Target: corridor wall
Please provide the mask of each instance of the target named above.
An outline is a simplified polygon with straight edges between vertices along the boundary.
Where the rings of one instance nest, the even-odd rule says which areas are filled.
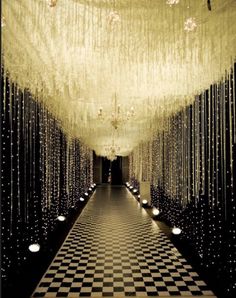
[[[93,157],[92,152],[78,140],[71,139],[61,130],[60,125],[47,110],[44,106],[36,102],[28,90],[20,90],[17,85],[10,81],[2,69],[1,87],[2,139],[2,196],[1,205],[2,233],[1,237],[2,245],[2,263],[1,270],[3,281],[7,281],[11,275],[21,271],[21,267],[27,260],[30,254],[28,248],[31,243],[38,243],[42,247],[46,246],[48,236],[58,225],[57,216],[62,215],[66,217],[80,205],[79,198],[90,186],[93,181]]]
[[[138,187],[141,176],[151,176],[152,205],[159,208],[161,218],[172,226],[179,226],[182,230],[181,238],[188,242],[198,259],[202,267],[211,272],[223,287],[224,297],[236,292],[236,225],[235,221],[236,211],[235,189],[236,185],[236,169],[235,165],[236,155],[236,123],[235,82],[236,64],[231,69],[219,83],[213,84],[203,93],[195,97],[194,103],[167,119],[168,123],[166,130],[158,132],[150,143],[140,145],[130,156],[130,175],[129,180]]]

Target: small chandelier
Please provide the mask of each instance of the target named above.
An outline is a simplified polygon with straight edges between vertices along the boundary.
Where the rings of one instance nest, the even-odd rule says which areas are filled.
[[[111,161],[113,161],[117,159],[117,157],[115,151],[112,151],[108,156],[107,154],[107,159]]]
[[[117,159],[117,153],[119,152],[120,148],[119,146],[114,145],[114,139],[111,146],[109,146],[105,147],[105,150],[107,159],[111,160],[112,161]]]
[[[122,114],[120,105],[117,105],[117,97],[115,93],[114,100],[114,110],[111,114],[111,116],[109,115],[107,120],[110,121],[111,125],[116,129],[118,129],[119,125],[127,121],[132,117],[134,116],[134,109],[133,107],[124,114],[124,113]],[[98,112],[98,116],[100,120],[105,120],[102,107],[100,107]]]

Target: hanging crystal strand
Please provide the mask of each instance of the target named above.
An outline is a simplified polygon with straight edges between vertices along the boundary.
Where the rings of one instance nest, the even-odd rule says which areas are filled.
[[[90,150],[90,182],[89,183],[90,185],[93,184],[94,180],[93,179],[94,174],[93,169],[93,152],[94,151]],[[77,151],[78,153],[78,150]]]
[[[215,84],[215,112],[214,119],[215,137],[214,141],[215,145],[215,178],[216,192],[215,196],[216,204],[217,208],[219,208],[219,202],[220,204],[219,197],[219,105],[218,88],[218,84]]]
[[[25,102],[27,106],[27,111],[25,111],[29,114],[27,116],[27,120],[28,120],[26,124],[27,126],[27,137],[28,135],[26,147],[27,145],[27,152],[26,161],[27,165],[26,170],[26,176],[27,186],[26,184],[27,190],[27,196],[28,216],[28,222],[29,232],[30,242],[33,243],[34,239],[33,222],[32,217],[33,219],[33,214],[34,210],[32,207],[32,201],[33,203],[32,196],[32,139],[31,118],[31,112],[32,114],[31,107],[31,97],[27,90],[26,89],[27,95],[27,97]]]
[[[191,105],[189,109],[190,110],[185,111],[187,112],[185,126],[186,137],[189,141],[188,143],[187,141],[187,154],[185,158],[186,158],[186,164],[185,164],[187,176],[188,186],[187,197],[188,195],[188,202],[191,202],[193,197],[194,187],[193,183],[194,179],[193,154],[193,143],[194,145],[193,138],[193,131],[194,127],[193,120],[193,105]],[[186,138],[185,140],[186,143]]]
[[[192,176],[191,186],[192,192],[191,196],[195,198],[195,182],[196,178],[195,176],[196,172],[195,167],[195,157],[194,159],[195,153],[195,103],[193,103],[192,108],[192,129],[191,133],[192,145],[191,151],[192,153],[191,157],[192,163],[191,169],[192,167],[192,172],[191,176]]]
[[[199,204],[199,199],[201,183],[201,152],[200,154],[201,148],[200,144],[201,132],[201,107],[200,103],[201,97],[199,96],[197,96],[197,117],[196,121],[197,129],[197,196],[198,202]]]
[[[212,160],[211,151],[211,104],[212,90],[212,86],[209,91],[208,98],[208,158],[207,162],[208,174],[208,204],[210,208],[211,202],[212,204],[211,191],[211,158]]]
[[[33,98],[32,100],[31,98],[31,106],[32,110],[31,114],[32,128],[32,198],[34,206],[34,211],[33,209],[34,215],[34,220],[33,218],[34,224],[35,241],[39,242],[39,220],[38,215],[39,203],[39,199],[36,188],[36,129],[37,107],[36,103]]]
[[[222,239],[222,235],[223,229],[222,231],[223,226],[222,222],[223,218],[222,193],[222,149],[221,145],[222,141],[222,132],[221,128],[222,124],[222,119],[221,115],[222,111],[221,102],[221,83],[217,83],[217,115],[216,119],[217,131],[216,137],[217,151],[217,195],[218,203],[217,201],[218,213],[218,224],[219,224],[218,228],[220,233],[219,234],[219,242],[221,245],[221,241],[220,236]]]
[[[25,101],[26,95],[26,91],[24,88],[23,92],[22,105],[22,120],[23,128],[24,150],[24,158],[23,156],[24,164],[24,177],[23,181],[24,185],[23,190],[24,190],[23,194],[24,200],[24,220],[27,228],[29,221],[28,205],[27,192],[27,167],[26,169],[27,163],[26,164],[27,156],[27,150],[28,146],[27,145],[28,141],[27,126],[27,114],[28,116],[27,110],[27,106]]]
[[[183,176],[182,186],[182,190],[183,198],[186,205],[189,199],[188,196],[189,182],[188,173],[188,169],[186,166],[186,165],[188,161],[188,148],[190,141],[186,144],[187,134],[187,123],[188,119],[187,114],[187,109],[184,109],[183,113],[182,114],[181,125],[182,123],[182,136],[181,143],[182,161]]]
[[[194,123],[195,131],[194,129],[195,141],[194,155],[195,169],[195,177],[194,184],[195,188],[194,195],[195,201],[195,205],[199,203],[199,96],[197,96],[195,97],[194,108],[194,112],[195,116]]]
[[[67,180],[66,173],[66,152],[65,141],[65,137],[61,130],[60,133],[60,138],[59,147],[58,149],[60,154],[59,159],[60,157],[60,171],[59,175],[60,183],[60,196],[62,200],[67,200],[66,189],[66,178]]]
[[[177,170],[177,174],[178,178],[176,182],[177,183],[178,195],[180,201],[182,206],[186,207],[185,200],[183,190],[183,170],[184,170],[182,166],[183,164],[183,154],[182,156],[183,148],[181,147],[182,145],[182,132],[183,134],[182,127],[183,115],[183,111],[181,111],[179,115],[178,124],[178,129],[179,133],[178,140],[178,145],[176,149],[177,152],[175,153],[178,155],[179,159],[177,159],[177,166],[176,164]]]
[[[71,150],[72,144],[71,146],[72,140],[68,140],[68,172],[69,176],[68,183],[68,192],[69,196],[68,197],[70,201],[72,195],[71,191],[72,171],[72,160],[71,162],[72,158]]]
[[[2,163],[1,172],[2,194],[3,196],[1,202],[1,218],[2,222],[1,229],[2,230],[1,237],[1,245],[2,261],[1,272],[2,280],[5,280],[7,278],[7,274],[10,266],[10,260],[8,255],[9,253],[9,224],[8,220],[10,213],[10,200],[7,182],[6,168],[7,164],[7,158],[6,154],[7,150],[7,138],[9,137],[7,127],[7,116],[8,112],[7,97],[7,81],[5,77],[3,72],[4,81],[3,79],[3,87],[1,83],[1,99],[3,99],[4,103],[1,102],[2,127]],[[5,211],[3,214],[3,207]],[[2,72],[4,71],[2,67]]]
[[[179,205],[180,205],[180,200],[178,194],[178,186],[177,188],[178,183],[179,173],[177,173],[178,166],[177,165],[178,162],[180,158],[178,157],[177,152],[178,143],[179,133],[179,112],[176,116],[176,126],[174,128],[175,133],[176,131],[174,146],[173,165],[174,172],[173,179],[173,189],[175,193],[175,196]]]
[[[58,184],[57,173],[57,133],[56,120],[50,115],[51,116],[52,134],[52,160],[53,184],[53,196],[56,219],[60,214],[59,213],[59,199],[57,195]]]
[[[47,204],[45,192],[45,168],[44,161],[45,151],[44,140],[45,136],[44,131],[44,112],[43,107],[44,106],[40,105],[39,116],[39,143],[40,141],[39,148],[40,146],[39,152],[40,156],[39,161],[39,169],[41,185],[42,206],[42,218],[43,224],[42,222],[43,229],[43,233],[44,239],[46,238],[48,230],[47,213]]]
[[[231,174],[230,181],[231,201],[234,196],[234,188],[233,190],[234,182],[234,176],[233,178],[234,172],[234,144],[236,144],[236,140],[234,137],[236,127],[235,126],[235,94],[234,90],[235,82],[233,81],[234,77],[234,74],[233,69],[231,69],[229,75],[229,119],[230,145],[230,176]]]
[[[45,188],[44,186],[45,191],[44,193],[45,195],[46,207],[48,211],[48,227],[50,232],[52,230],[52,226],[51,221],[53,216],[52,212],[51,203],[51,195],[50,186],[51,188],[49,176],[50,175],[49,162],[49,141],[50,143],[49,136],[49,130],[50,128],[48,118],[48,114],[46,109],[44,107],[43,110],[43,115],[44,135],[44,161],[44,166]]]
[[[234,74],[232,69],[229,76],[229,135],[229,141],[230,159],[229,164],[230,162],[229,170],[230,168],[229,183],[229,189],[231,204],[231,226],[229,229],[229,233],[231,236],[231,241],[229,258],[229,262],[231,283],[227,291],[230,292],[232,288],[235,289],[235,281],[234,277],[235,267],[235,255],[236,235],[235,222],[236,212],[236,205],[234,196],[235,188],[235,176],[234,178],[236,172],[235,167],[236,143],[234,137],[235,131],[235,125],[234,127],[235,119],[235,95],[234,91],[235,85],[235,79]]]
[[[66,192],[68,199],[69,197],[69,178],[70,180],[69,176],[70,178],[69,173],[70,175],[69,170],[69,157],[70,159],[69,150],[69,139],[67,139],[66,142]]]
[[[221,206],[218,207],[221,208],[223,207],[223,210],[221,211],[222,219],[224,215],[223,213],[224,211],[223,203],[224,199],[224,179],[223,175],[224,157],[223,142],[224,136],[223,138],[224,133],[223,128],[223,102],[222,98],[223,94],[223,84],[224,83],[220,82],[218,88],[218,103],[219,109],[218,107],[219,114],[218,112],[219,130],[218,140],[219,142],[219,150],[220,154],[219,159],[219,174],[220,176],[218,181],[220,186],[218,190],[219,196],[220,194]]]
[[[58,125],[55,119],[54,120],[55,138],[55,160],[54,164],[55,170],[55,191],[57,210],[57,212],[60,216],[60,201],[61,203],[64,199],[61,192],[60,193],[61,188],[60,181],[60,170],[61,172],[60,163],[60,131],[58,127]],[[67,214],[63,212],[63,216]]]
[[[6,111],[6,107],[7,109],[6,104],[6,91],[7,81],[7,77],[6,70],[5,72],[2,64],[2,70],[1,68],[2,73],[3,83],[3,113],[7,112]]]
[[[206,153],[205,139],[206,137],[205,133],[206,127],[206,110],[205,106],[206,102],[205,91],[201,96],[201,112],[200,110],[201,115],[200,119],[201,127],[201,185],[200,194],[201,202],[200,217],[201,215],[200,224],[200,229],[201,229],[199,237],[199,255],[202,260],[205,255],[204,256],[204,251],[205,233],[205,229],[206,225],[205,220],[205,212],[207,204],[206,205],[205,188],[205,173]]]
[[[61,132],[59,128],[58,127],[57,125],[57,198],[60,198],[61,192],[62,187],[60,177],[60,173],[62,172],[61,163],[61,150],[60,152],[61,144]]]
[[[181,167],[182,163],[182,150],[181,146],[182,138],[182,111],[181,111],[178,116],[178,134],[177,138],[176,155],[176,188],[177,194],[179,201],[182,206],[185,206],[184,201],[184,199],[182,191],[182,187],[183,179],[182,180],[183,174],[183,168]]]
[[[12,83],[13,82],[9,81],[9,120],[10,138],[10,190],[10,204],[11,208],[10,225],[10,236],[13,236],[13,219],[14,221],[13,214],[14,210],[13,209],[13,201],[14,197],[13,190],[13,132],[12,107]]]
[[[232,109],[233,123],[232,125],[234,134],[233,135],[233,141],[235,145],[236,143],[236,89],[235,91],[236,85],[236,61],[234,61],[234,66],[232,68],[232,78],[231,82],[232,96]]]
[[[84,187],[83,172],[83,146],[81,143],[79,147],[80,147],[80,167],[81,183],[81,192],[84,192]]]
[[[201,169],[202,167],[201,176],[201,195],[204,196],[205,194],[205,173],[206,155],[206,148],[205,144],[206,140],[206,101],[205,92],[204,92],[201,97],[201,133],[202,137],[201,138]]]
[[[216,203],[216,195],[215,191],[216,187],[216,158],[215,137],[216,133],[215,128],[215,124],[216,106],[216,94],[215,90],[216,86],[215,83],[212,87],[212,110],[211,121],[212,119],[211,125],[212,137],[211,141],[212,149],[212,155],[213,157],[211,161],[212,167],[212,178],[211,176],[212,184],[212,208],[215,209]]]
[[[83,175],[83,171],[82,173],[83,169],[82,167],[83,165],[83,159],[82,144],[80,143],[79,142],[78,147],[80,155],[79,159],[80,163],[79,164],[79,169],[80,177],[84,176]],[[83,191],[84,191],[83,180],[81,179],[80,186],[80,188],[81,196]]]
[[[12,203],[11,201],[12,207],[12,239],[15,243],[14,242],[14,246],[18,248],[12,252],[12,255],[13,263],[18,262],[19,262],[19,220],[17,208],[18,203],[17,190],[17,175],[16,166],[17,168],[16,161],[17,161],[16,156],[16,151],[17,145],[15,148],[16,142],[17,144],[16,123],[16,86],[12,81],[11,83],[11,164],[12,170],[11,177],[12,181],[11,185],[12,197]]]
[[[50,201],[50,196],[48,190],[48,164],[47,165],[48,158],[47,160],[48,154],[48,146],[47,131],[48,127],[47,118],[47,113],[46,109],[42,106],[42,114],[43,134],[42,144],[43,148],[43,158],[42,162],[43,176],[43,191],[45,208],[46,226],[47,234],[51,229],[50,220],[51,216]]]
[[[185,171],[185,166],[186,150],[186,146],[184,146],[185,134],[185,126],[184,128],[185,122],[185,108],[182,112],[181,110],[180,126],[181,132],[181,137],[179,145],[179,151],[181,154],[181,164],[180,166],[182,170],[181,176],[182,180],[181,188],[181,192],[180,196],[182,197],[183,203],[185,206],[186,204],[187,199],[186,192],[186,188],[184,188],[184,185],[186,185],[186,177],[187,173]]]
[[[222,92],[221,96],[222,104],[222,157],[223,155],[222,164],[222,168],[223,184],[222,182],[223,189],[223,193],[225,212],[225,220],[227,220],[227,211],[228,213],[227,206],[228,208],[227,199],[227,187],[226,182],[227,184],[226,175],[226,162],[225,162],[227,158],[226,155],[227,155],[226,148],[226,111],[225,100],[226,94],[225,89],[225,85],[226,84],[222,83]]]
[[[51,141],[50,139],[51,150],[50,155],[51,173],[52,192],[53,209],[55,214],[55,218],[57,218],[59,215],[57,208],[56,188],[56,167],[55,163],[56,159],[56,148],[55,144],[56,142],[55,123],[54,119],[51,116],[51,114],[49,114],[50,116],[50,123],[51,131],[50,135]]]
[[[41,104],[39,104],[38,115],[39,122],[38,126],[39,146],[39,171],[38,171],[41,189],[40,196],[41,194],[41,201],[42,221],[42,235],[44,240],[46,241],[47,237],[47,218],[46,213],[47,215],[45,198],[44,187],[44,172],[43,159],[44,154],[43,137],[43,117],[42,108]]]
[[[184,110],[182,110],[180,114],[179,122],[179,126],[180,134],[179,141],[178,145],[177,152],[180,158],[178,166],[180,171],[180,175],[179,179],[180,183],[179,188],[179,197],[184,207],[186,207],[186,197],[185,199],[186,194],[184,188],[185,175],[184,160],[185,155],[183,155],[184,150],[185,152],[185,148],[183,145],[183,135],[184,131],[183,128]]]
[[[55,120],[50,113],[51,136],[51,164],[52,190],[53,205],[55,217],[53,218],[57,218],[59,215],[59,209],[58,198],[56,197],[57,189],[56,169],[56,137]]]
[[[183,185],[182,185],[185,202],[185,204],[189,203],[190,199],[189,195],[189,191],[191,191],[190,178],[191,180],[191,173],[189,173],[191,168],[186,167],[190,161],[191,163],[191,159],[189,153],[190,148],[190,136],[189,138],[188,133],[190,130],[190,119],[189,112],[190,108],[188,109],[184,109],[182,119],[182,136],[181,149],[183,153]],[[185,140],[189,140],[187,143]]]
[[[54,224],[54,220],[56,216],[55,211],[54,205],[53,190],[53,177],[52,158],[53,154],[52,153],[52,130],[51,119],[50,115],[48,111],[46,111],[47,121],[47,126],[46,130],[47,134],[47,154],[46,159],[47,167],[47,171],[48,191],[48,195],[50,199],[50,222],[51,228],[53,231]]]
[[[207,259],[207,266],[211,266],[211,263],[213,259],[213,252],[212,248],[213,242],[213,227],[212,220],[215,207],[214,205],[215,203],[214,186],[215,188],[214,182],[215,184],[214,177],[214,164],[215,160],[214,139],[214,117],[215,113],[214,104],[214,85],[211,85],[210,89],[209,106],[209,143],[209,180],[210,181],[209,188],[209,198],[208,219],[208,233],[207,238],[208,236]]]
[[[18,216],[21,217],[21,202],[20,183],[20,140],[21,116],[21,106],[20,101],[21,103],[18,86],[16,86],[16,93],[17,111],[16,119],[17,123],[17,155],[16,153],[17,159],[17,190],[18,206],[17,208]]]
[[[235,174],[235,154],[236,148],[235,150],[236,144],[236,113],[235,86],[236,86],[235,73],[234,69],[232,69],[231,72],[230,85],[231,83],[230,90],[230,96],[231,100],[230,111],[230,124],[231,144],[230,142],[231,152],[230,164],[231,172],[231,201],[234,202],[233,206],[233,210],[232,214],[233,214],[234,218],[235,216],[236,205],[234,201],[235,191],[236,186],[235,185],[236,179]],[[236,231],[234,228],[234,239],[236,239]],[[234,224],[235,222],[235,218],[234,219]],[[236,68],[236,63],[235,66]]]
[[[68,200],[71,200],[73,196],[73,188],[74,172],[74,154],[73,156],[74,151],[73,148],[74,144],[74,140],[72,138],[70,145],[70,186],[69,184],[70,190],[70,199]]]

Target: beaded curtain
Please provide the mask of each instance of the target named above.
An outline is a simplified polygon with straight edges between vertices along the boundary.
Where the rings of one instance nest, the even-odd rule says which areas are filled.
[[[147,153],[140,156],[140,151],[144,146],[135,149],[130,158],[130,181],[137,184],[140,178],[136,175],[141,167],[145,167],[145,171],[150,171],[152,199],[153,206],[159,208],[163,219],[172,226],[179,226],[182,230],[182,236],[192,247],[202,266],[211,270],[219,279],[219,283],[225,285],[225,297],[236,290],[235,278],[236,266],[236,224],[235,220],[236,214],[236,202],[235,198],[236,184],[236,169],[235,165],[236,151],[236,118],[235,83],[236,63],[234,66],[218,84],[211,85],[209,89],[197,96],[193,104],[169,118],[168,125],[165,131],[156,134],[152,142],[152,150],[148,153],[152,156],[147,158]],[[152,162],[151,167],[146,163],[151,158]]]
[[[30,92],[26,89],[22,90],[17,85],[9,80],[6,74],[2,73],[1,88],[1,94],[2,102],[1,106],[2,118],[2,196],[1,205],[2,233],[1,237],[2,247],[2,264],[1,269],[3,280],[8,279],[11,274],[17,272],[30,255],[28,248],[31,243],[39,243],[42,247],[46,247],[48,236],[58,225],[57,216],[62,215],[67,216],[80,205],[79,197],[90,187],[93,177],[93,160],[92,151],[80,142],[65,136],[57,122],[48,110],[42,105],[35,102]]]
[[[193,102],[195,96],[214,82],[218,81],[232,65],[236,50],[236,0],[213,0],[210,11],[205,0],[29,0],[2,0],[3,59],[5,67],[13,81],[17,82],[22,89],[28,88],[37,100],[43,103],[60,122],[65,133],[80,138],[99,155],[109,156],[109,148],[115,155],[126,156],[142,141],[150,139],[155,132],[163,129],[166,125],[165,118],[172,113]]]

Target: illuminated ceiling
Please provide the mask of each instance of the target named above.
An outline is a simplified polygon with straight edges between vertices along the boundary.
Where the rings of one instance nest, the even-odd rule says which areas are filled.
[[[58,120],[69,137],[78,137],[99,155],[128,155],[141,141],[150,139],[155,131],[165,128],[165,118],[193,101],[194,96],[222,77],[232,64],[236,53],[236,0],[211,0],[212,11],[208,9],[206,0],[54,0],[2,0],[3,65],[12,80],[17,82],[21,88],[28,88],[38,101],[42,102]]]

